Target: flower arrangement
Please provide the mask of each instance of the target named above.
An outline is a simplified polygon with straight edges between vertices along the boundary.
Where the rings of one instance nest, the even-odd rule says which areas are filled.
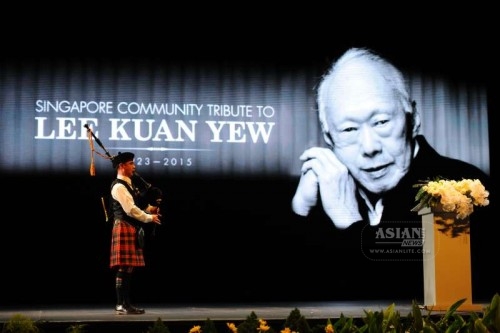
[[[456,218],[461,220],[465,219],[473,212],[474,206],[487,206],[489,203],[488,197],[489,193],[479,179],[463,179],[459,181],[442,179],[420,183],[413,186],[419,188],[415,198],[418,203],[411,211],[418,211],[425,207],[434,208],[441,207],[443,211],[456,213]]]

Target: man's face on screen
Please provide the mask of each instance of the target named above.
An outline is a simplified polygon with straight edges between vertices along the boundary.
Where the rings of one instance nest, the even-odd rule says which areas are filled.
[[[368,191],[375,194],[380,194],[395,187],[408,170],[410,166],[412,155],[412,145],[408,135],[407,116],[396,92],[388,82],[380,68],[373,64],[363,61],[359,61],[346,65],[336,73],[330,88],[330,92],[326,110],[326,121],[328,122],[329,134],[333,143],[333,150],[340,161],[344,163],[354,178]]]

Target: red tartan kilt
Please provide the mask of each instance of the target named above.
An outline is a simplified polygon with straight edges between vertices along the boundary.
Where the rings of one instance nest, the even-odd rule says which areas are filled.
[[[112,268],[118,266],[145,266],[144,254],[142,249],[137,247],[137,236],[135,227],[122,220],[115,223],[112,230],[112,235],[110,259],[110,267]]]

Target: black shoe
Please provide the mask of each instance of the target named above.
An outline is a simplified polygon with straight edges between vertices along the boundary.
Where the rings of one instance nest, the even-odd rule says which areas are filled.
[[[127,305],[126,307],[129,312],[133,314],[144,314],[145,312],[145,310],[144,309],[135,307],[131,305]]]
[[[130,306],[119,305],[115,307],[116,314],[120,315],[139,314],[144,314],[146,310],[137,308]]]

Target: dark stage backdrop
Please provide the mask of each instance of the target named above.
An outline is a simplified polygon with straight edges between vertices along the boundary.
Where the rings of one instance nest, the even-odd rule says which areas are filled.
[[[164,190],[163,225],[155,228],[149,226],[146,253],[147,267],[137,274],[134,299],[144,302],[298,301],[412,297],[423,297],[418,290],[412,295],[403,274],[367,295],[364,277],[337,285],[335,277],[348,267],[336,267],[334,255],[350,255],[330,244],[320,252],[323,230],[333,226],[305,227],[294,223],[290,205],[300,171],[299,155],[307,147],[323,144],[315,108],[315,86],[331,61],[345,50],[339,49],[324,56],[284,62],[273,58],[257,61],[245,59],[213,59],[202,61],[175,59],[62,59],[11,59],[3,61],[0,68],[0,169],[7,198],[4,204],[14,217],[4,218],[1,247],[4,254],[0,295],[1,304],[114,302],[114,281],[108,263],[111,226],[105,222],[101,201],[115,175],[107,156],[123,151],[134,151],[139,172],[148,182]],[[468,161],[491,173],[488,76],[461,76],[452,70],[440,71],[439,65],[422,62],[389,50],[379,50],[404,70],[423,120],[423,132],[441,153]]]

